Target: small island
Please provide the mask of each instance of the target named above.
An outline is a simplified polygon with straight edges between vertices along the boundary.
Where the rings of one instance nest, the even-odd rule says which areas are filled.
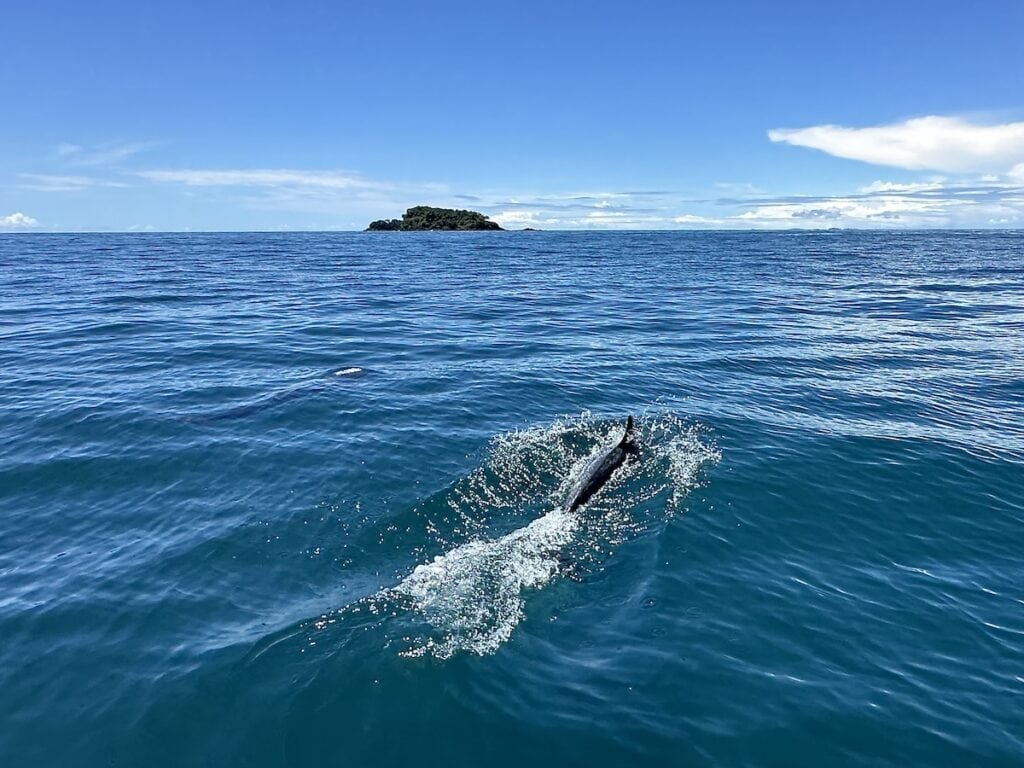
[[[487,231],[502,230],[501,226],[490,220],[483,214],[474,211],[440,208],[425,206],[417,206],[408,209],[401,219],[386,219],[374,221],[369,224],[366,231]]]

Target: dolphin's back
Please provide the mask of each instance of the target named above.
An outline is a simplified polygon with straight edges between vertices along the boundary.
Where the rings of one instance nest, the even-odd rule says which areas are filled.
[[[586,504],[607,482],[615,471],[625,462],[629,455],[637,453],[636,445],[632,441],[633,421],[631,415],[627,420],[625,432],[618,441],[594,454],[581,473],[580,478],[567,498],[564,508],[571,512]]]

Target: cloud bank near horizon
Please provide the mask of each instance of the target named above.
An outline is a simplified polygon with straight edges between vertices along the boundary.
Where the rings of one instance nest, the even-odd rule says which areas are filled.
[[[772,142],[815,149],[833,156],[915,172],[940,171],[945,175],[897,180],[879,179],[855,189],[817,196],[772,194],[747,181],[720,181],[711,185],[713,193],[701,199],[668,189],[538,191],[466,188],[450,183],[377,179],[353,170],[286,168],[142,168],[139,155],[157,145],[150,141],[86,148],[67,142],[50,151],[51,173],[20,171],[12,188],[35,196],[36,200],[86,195],[121,201],[124,194],[158,196],[164,200],[191,200],[212,211],[250,213],[249,218],[274,228],[273,218],[312,223],[279,227],[324,229],[324,222],[348,222],[343,228],[355,228],[372,219],[395,216],[414,204],[478,209],[506,228],[585,229],[774,229],[839,227],[872,228],[1024,228],[1024,121],[984,125],[953,117],[930,116],[864,128],[825,125],[768,131]],[[20,212],[0,218],[3,229],[39,228],[39,221]],[[19,197],[12,206],[31,207]],[[133,229],[108,225],[96,229]]]

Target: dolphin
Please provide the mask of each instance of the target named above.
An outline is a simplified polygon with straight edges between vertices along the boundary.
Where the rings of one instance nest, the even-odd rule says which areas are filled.
[[[573,512],[588,502],[607,482],[615,471],[631,456],[639,456],[639,448],[633,440],[633,419],[630,414],[627,419],[623,435],[614,443],[596,451],[588,461],[579,479],[568,496],[562,508],[569,512]]]

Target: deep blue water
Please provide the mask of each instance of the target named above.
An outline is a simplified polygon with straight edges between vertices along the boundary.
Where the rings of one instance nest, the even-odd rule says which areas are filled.
[[[1024,764],[1024,233],[644,233],[16,235],[0,237],[0,764],[7,766],[541,766],[1018,766]],[[586,455],[617,435],[627,412],[638,416],[642,459],[625,467],[581,516],[556,510]]]

